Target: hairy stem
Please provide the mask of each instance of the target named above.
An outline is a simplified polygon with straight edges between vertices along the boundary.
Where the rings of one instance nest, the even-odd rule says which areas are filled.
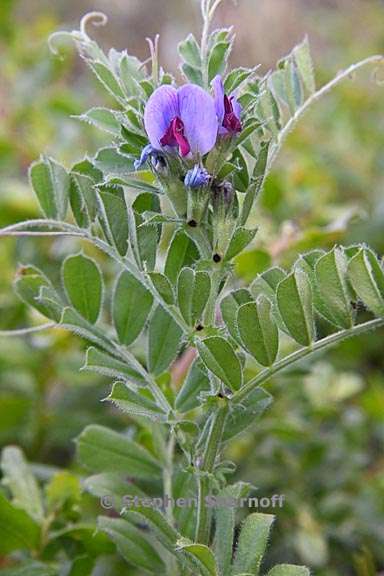
[[[163,491],[164,501],[168,504],[165,511],[167,519],[170,525],[174,528],[174,518],[172,501],[173,495],[173,463],[175,443],[175,435],[171,429],[166,449],[166,460],[163,472]],[[168,572],[169,576],[176,576],[177,572],[176,573],[177,568],[175,558],[170,554],[167,564],[168,566]]]
[[[55,327],[57,323],[51,322],[35,326],[25,328],[10,330],[0,330],[0,337],[5,337],[14,336],[18,337],[38,332]]]
[[[209,494],[210,484],[210,475],[213,471],[216,458],[219,450],[228,408],[226,400],[222,400],[222,403],[212,415],[212,417],[202,461],[199,473],[197,477],[198,491],[198,497],[197,520],[195,541],[204,544],[209,544],[210,528],[210,515],[207,506],[206,499]]]
[[[302,348],[296,351],[277,362],[271,367],[263,370],[255,377],[250,380],[237,392],[233,395],[232,402],[241,403],[254,389],[270,379],[271,376],[298,362],[304,358],[319,352],[337,344],[342,341],[350,337],[356,336],[377,328],[384,325],[384,318],[379,318],[361,324],[348,329],[343,330],[330,335],[316,342],[311,347]]]

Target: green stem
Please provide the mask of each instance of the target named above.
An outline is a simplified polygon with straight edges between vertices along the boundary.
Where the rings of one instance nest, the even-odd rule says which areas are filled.
[[[384,325],[384,318],[379,318],[364,323],[332,334],[316,342],[310,347],[302,348],[296,351],[277,362],[271,367],[263,370],[255,377],[248,381],[232,398],[232,402],[237,403],[241,403],[254,389],[270,379],[271,376],[301,360],[305,357],[317,353],[321,350],[326,349],[350,337],[356,336],[380,327]]]
[[[163,492],[164,500],[168,499],[168,505],[166,507],[166,517],[170,525],[174,528],[174,520],[173,507],[171,503],[173,496],[173,488],[172,484],[173,478],[173,463],[175,443],[175,437],[173,431],[171,430],[166,450],[165,459],[166,459],[163,472]],[[175,558],[170,553],[167,563],[169,576],[175,576],[177,568]]]
[[[214,325],[215,321],[216,306],[220,285],[223,279],[223,272],[221,268],[218,270],[213,270],[211,277],[211,289],[208,301],[205,310],[203,322],[205,326],[209,326]]]
[[[209,430],[202,462],[200,472],[197,477],[198,489],[198,500],[197,517],[196,534],[195,541],[204,544],[209,544],[210,528],[210,515],[206,503],[206,498],[209,494],[210,484],[210,475],[213,471],[216,458],[220,447],[223,431],[228,409],[226,400],[220,400],[221,404],[212,415],[211,425]]]

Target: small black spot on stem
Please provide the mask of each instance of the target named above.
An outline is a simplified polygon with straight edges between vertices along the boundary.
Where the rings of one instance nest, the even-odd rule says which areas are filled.
[[[213,260],[215,263],[219,263],[221,260],[222,259],[220,255],[216,253],[213,256]]]

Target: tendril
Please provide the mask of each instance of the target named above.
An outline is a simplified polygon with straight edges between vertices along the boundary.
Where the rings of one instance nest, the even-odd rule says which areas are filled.
[[[89,38],[86,29],[89,23],[95,26],[105,26],[108,21],[108,17],[103,12],[93,11],[84,15],[80,22],[80,32],[84,37]]]
[[[57,45],[60,40],[60,39],[71,40],[72,40],[74,36],[74,32],[60,31],[56,31],[51,34],[48,39],[48,45],[49,49],[53,55],[58,56],[62,59],[63,59],[63,57],[58,49]]]

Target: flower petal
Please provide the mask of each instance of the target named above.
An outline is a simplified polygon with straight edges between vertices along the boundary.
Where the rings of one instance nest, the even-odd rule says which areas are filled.
[[[224,87],[221,75],[216,75],[211,84],[213,88],[214,93],[214,97],[216,112],[218,119],[220,127],[223,121],[225,112],[224,105],[224,93],[225,95]]]
[[[177,91],[174,87],[167,85],[163,85],[154,91],[147,102],[144,113],[144,123],[146,131],[152,146],[158,150],[162,149],[160,141],[168,129],[173,119],[179,115]]]
[[[233,111],[237,118],[240,120],[242,111],[243,109],[237,99],[237,92],[235,92],[230,95]]]
[[[203,155],[210,151],[214,146],[216,142],[218,126],[218,122],[213,98],[205,91],[197,85],[187,84],[178,89],[179,114],[184,126],[184,134],[189,143],[192,154],[199,154]]]

